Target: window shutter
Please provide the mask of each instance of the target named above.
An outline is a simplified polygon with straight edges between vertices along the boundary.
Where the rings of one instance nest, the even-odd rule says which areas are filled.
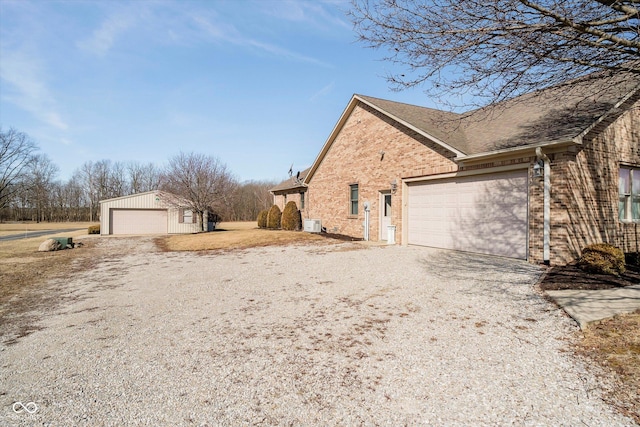
[[[184,223],[184,210],[183,208],[179,208],[178,215],[178,219],[179,223]]]

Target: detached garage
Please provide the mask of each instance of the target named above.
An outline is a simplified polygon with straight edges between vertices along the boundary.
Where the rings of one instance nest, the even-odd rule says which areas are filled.
[[[100,223],[101,235],[137,235],[195,233],[200,231],[201,227],[197,222],[197,218],[190,209],[182,207],[187,203],[180,203],[180,197],[165,192],[155,191],[142,193],[105,200],[100,202]]]

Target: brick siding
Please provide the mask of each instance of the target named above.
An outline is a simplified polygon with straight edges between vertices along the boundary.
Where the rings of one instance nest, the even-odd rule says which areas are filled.
[[[398,183],[397,192],[392,195],[392,211],[391,224],[396,226],[396,242],[402,243],[402,216],[403,192],[402,179],[428,176],[459,171],[468,171],[520,164],[527,164],[529,176],[529,224],[528,257],[531,262],[543,262],[543,177],[533,177],[533,168],[536,158],[533,154],[459,167],[453,160],[454,154],[414,131],[402,125],[364,104],[358,103],[345,122],[314,174],[307,190],[303,218],[320,219],[327,231],[362,238],[364,234],[364,201],[370,202],[370,240],[377,241],[380,237],[379,229],[381,194],[390,191],[392,180]],[[590,243],[609,242],[627,251],[636,250],[638,224],[626,224],[618,221],[618,171],[620,163],[640,166],[640,113],[637,104],[612,123],[604,123],[585,138],[581,146],[570,145],[564,149],[545,150],[551,161],[551,213],[550,260],[552,264],[564,264],[577,258],[584,247]],[[356,216],[349,215],[350,197],[349,188],[350,184],[359,184],[359,210]],[[276,201],[284,206],[283,196],[276,196]],[[299,195],[291,194],[286,198],[298,197],[295,201],[299,203]]]
[[[366,105],[359,102],[348,118],[313,176],[308,193],[308,218],[319,219],[328,232],[343,234],[361,239],[364,234],[364,214],[363,205],[365,201],[370,202],[370,240],[375,241],[379,240],[380,201],[382,192],[390,192],[392,180],[398,183],[397,193],[392,194],[392,207],[391,224],[396,226],[396,238],[399,243],[402,232],[402,191],[401,178],[413,175],[417,176],[456,171],[458,166],[452,161],[453,154],[414,131],[399,124]],[[350,184],[359,184],[359,207],[357,216],[349,215]]]

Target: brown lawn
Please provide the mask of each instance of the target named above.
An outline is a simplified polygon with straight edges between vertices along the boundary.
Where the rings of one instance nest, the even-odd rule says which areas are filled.
[[[175,235],[159,238],[156,243],[166,251],[192,251],[238,249],[262,246],[315,242],[316,243],[332,241],[321,235],[312,233],[276,230],[258,229],[256,222],[224,222],[219,224],[215,232],[186,235]]]

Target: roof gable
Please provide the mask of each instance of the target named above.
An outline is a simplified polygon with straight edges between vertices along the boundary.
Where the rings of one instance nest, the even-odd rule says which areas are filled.
[[[305,185],[309,182],[354,109],[360,103],[367,105],[395,121],[417,132],[458,156],[466,154],[458,149],[451,144],[439,138],[442,137],[456,141],[463,137],[458,131],[458,114],[408,104],[400,103],[362,95],[354,94],[339,119],[314,162],[304,180]]]
[[[315,160],[304,180],[305,184],[309,182],[353,110],[359,102],[363,103],[401,124],[421,134],[455,154],[457,160],[518,149],[561,143],[581,143],[584,136],[591,131],[613,121],[640,97],[640,76],[620,73],[612,75],[600,73],[511,99],[491,107],[481,108],[460,114],[407,104],[356,94],[352,97]]]

